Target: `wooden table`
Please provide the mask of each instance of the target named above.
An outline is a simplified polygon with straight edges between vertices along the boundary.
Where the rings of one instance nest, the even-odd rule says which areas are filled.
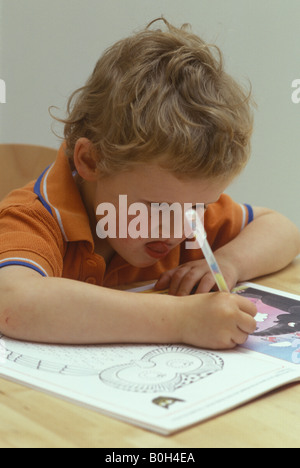
[[[260,448],[289,447],[300,448],[300,385],[293,384],[272,392],[252,402],[230,412],[168,437],[164,437],[99,414],[37,391],[0,379],[0,447],[53,447],[79,448],[83,447],[128,448],[206,448],[223,447],[237,448],[251,447]],[[278,273],[255,281],[260,284],[300,295],[300,259],[296,259],[290,266]]]

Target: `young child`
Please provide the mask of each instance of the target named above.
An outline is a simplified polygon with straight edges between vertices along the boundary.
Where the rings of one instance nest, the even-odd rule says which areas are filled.
[[[123,222],[128,226],[134,219],[133,212],[124,213],[124,208],[119,205],[120,195],[126,196],[128,206],[144,205],[149,212],[149,221],[156,202],[183,207],[203,203],[206,209],[204,221],[209,241],[229,287],[234,287],[236,283],[281,269],[299,253],[300,239],[298,229],[287,219],[274,211],[235,203],[223,192],[244,167],[249,157],[252,126],[250,99],[233,79],[225,73],[219,48],[207,44],[185,28],[178,29],[161,19],[164,23],[164,31],[150,27],[110,47],[100,59],[85,86],[73,93],[69,101],[63,142],[55,163],[43,173],[37,181],[11,193],[0,205],[0,331],[6,335],[17,339],[56,343],[183,343],[206,348],[230,348],[243,343],[256,328],[254,305],[243,297],[229,293],[211,292],[215,283],[200,249],[187,249],[186,234],[176,238],[173,231],[166,237],[159,226],[159,237],[132,237],[128,235],[104,236],[99,227],[107,213],[101,209],[106,206],[114,207],[116,233]],[[112,289],[120,285],[157,279],[156,289],[169,288],[169,295],[131,293]],[[199,294],[189,295],[195,285]]]

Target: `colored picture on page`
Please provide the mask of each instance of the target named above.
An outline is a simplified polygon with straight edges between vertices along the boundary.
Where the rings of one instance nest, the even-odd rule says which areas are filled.
[[[257,328],[254,334],[250,336],[243,346],[244,348],[268,355],[296,364],[300,364],[300,301],[292,298],[279,295],[254,288],[245,286],[241,286],[240,288],[236,288],[235,293],[242,295],[256,304],[258,311],[256,318],[257,322]]]

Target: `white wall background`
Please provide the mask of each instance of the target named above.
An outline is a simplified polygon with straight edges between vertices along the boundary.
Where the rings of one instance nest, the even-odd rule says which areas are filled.
[[[248,78],[252,83],[254,97],[257,103],[252,159],[244,172],[227,191],[238,201],[273,208],[285,214],[300,227],[300,104],[294,104],[291,99],[293,79],[300,78],[300,0],[50,0],[0,0],[0,78],[6,81],[6,104],[0,104],[0,143],[33,143],[57,148],[60,144],[58,139],[51,131],[52,120],[48,113],[48,106],[55,105],[64,110],[68,95],[85,82],[100,55],[109,45],[143,27],[153,19],[162,14],[177,27],[186,22],[190,23],[194,31],[208,41],[216,43],[223,50],[227,71],[244,84]],[[63,128],[55,123],[55,130],[60,132]]]

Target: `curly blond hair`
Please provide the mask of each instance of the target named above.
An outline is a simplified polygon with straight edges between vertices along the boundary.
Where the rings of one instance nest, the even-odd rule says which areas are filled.
[[[250,153],[250,140],[253,124],[250,93],[246,93],[238,83],[224,71],[222,55],[217,46],[208,44],[191,32],[189,27],[185,25],[179,29],[173,26],[163,18],[158,18],[141,31],[118,42],[106,50],[97,63],[92,74],[85,85],[70,96],[67,106],[67,118],[58,120],[64,123],[64,138],[66,142],[66,152],[71,161],[77,139],[84,136],[91,141],[98,157],[98,167],[101,174],[105,175],[128,169],[133,164],[160,161],[161,165],[179,176],[195,177],[227,177],[236,175],[244,168]],[[152,25],[160,20],[165,24],[165,30],[153,29]]]

